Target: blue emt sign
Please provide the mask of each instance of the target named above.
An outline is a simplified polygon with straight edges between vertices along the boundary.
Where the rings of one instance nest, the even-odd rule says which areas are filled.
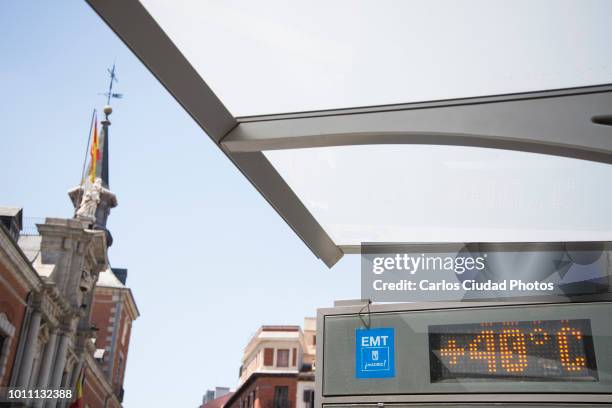
[[[377,378],[391,378],[395,376],[395,366],[394,362],[395,358],[394,345],[395,345],[394,332],[394,328],[377,328],[375,329],[356,329],[355,333],[356,343],[356,356],[355,354],[356,366],[355,377],[360,379]]]

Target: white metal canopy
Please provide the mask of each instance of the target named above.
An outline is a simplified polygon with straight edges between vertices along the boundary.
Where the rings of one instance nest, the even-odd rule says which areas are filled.
[[[602,52],[612,34],[608,16],[612,14],[612,6],[600,1],[514,0],[510,3],[486,0],[447,1],[359,0],[264,1],[140,0],[143,5],[233,115],[240,116],[394,104],[575,87],[608,82],[611,74],[609,53]]]
[[[265,6],[222,2],[138,0],[87,0],[94,9],[141,60],[271,204],[317,256],[330,266],[361,242],[579,241],[612,239],[612,191],[612,85],[592,85],[612,82],[612,55],[603,42],[612,36],[612,27],[604,21],[604,2],[565,2],[565,9],[520,1],[505,8],[494,2],[469,2],[460,10],[448,3],[425,3],[407,10],[406,3],[385,2],[309,5],[273,4],[275,14]],[[433,27],[441,33],[413,38],[415,28]],[[238,117],[239,114],[302,111],[303,112]],[[345,20],[342,33],[331,23],[342,16]],[[313,24],[311,17],[316,10],[322,19]],[[367,15],[367,21],[351,21]],[[362,7],[359,13],[350,7]]]

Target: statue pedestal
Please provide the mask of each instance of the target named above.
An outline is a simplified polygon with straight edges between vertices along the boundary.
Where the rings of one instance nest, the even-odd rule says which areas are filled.
[[[77,220],[82,222],[84,228],[88,228],[89,229],[93,227],[95,223],[95,218],[93,217],[78,215],[76,217]]]

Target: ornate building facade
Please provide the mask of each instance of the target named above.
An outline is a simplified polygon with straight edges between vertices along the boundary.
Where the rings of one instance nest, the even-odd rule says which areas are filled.
[[[62,408],[73,406],[93,408],[120,408],[123,395],[123,382],[132,323],[139,315],[131,290],[125,286],[127,270],[111,270],[108,260],[108,248],[112,242],[112,237],[106,226],[110,210],[117,205],[117,199],[109,189],[108,116],[113,110],[107,106],[99,140],[95,126],[90,152],[89,173],[81,185],[68,192],[76,212],[71,219],[49,218],[38,224],[36,232],[22,233],[23,221],[21,209],[0,207],[0,386],[11,390],[26,391],[17,398],[9,398],[7,389],[0,397],[0,406]],[[39,398],[29,392],[43,389],[71,391],[72,398]]]

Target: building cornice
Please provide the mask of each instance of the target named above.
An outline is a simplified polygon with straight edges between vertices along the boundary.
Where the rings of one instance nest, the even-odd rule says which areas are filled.
[[[86,235],[86,225],[82,222],[75,219],[53,218],[47,217],[44,224],[37,224],[38,231],[44,236],[55,236],[65,238],[82,238]]]
[[[64,323],[78,316],[78,311],[73,310],[68,300],[62,296],[54,282],[45,279],[45,280],[42,290],[36,293],[34,299],[34,306],[43,313],[45,320],[55,327],[60,327]]]
[[[298,341],[304,349],[305,343],[302,329],[299,326],[261,326],[251,338],[244,349],[243,356],[243,363],[248,360],[250,355],[261,345],[272,342],[291,342]],[[282,327],[289,327],[293,330],[283,330]],[[281,333],[277,336],[271,336],[270,333]],[[279,330],[274,330],[274,327],[282,328]],[[297,331],[292,328],[297,327]]]
[[[96,293],[105,294],[109,294],[122,293],[129,311],[132,320],[136,320],[140,315],[140,313],[134,298],[131,288],[127,287],[120,287],[100,286],[96,286],[95,289]]]
[[[133,294],[130,288],[125,288],[127,289],[124,289],[126,293],[125,299],[127,299],[126,303],[127,303],[130,314],[132,320],[136,320],[140,315],[139,311],[136,304]]]

